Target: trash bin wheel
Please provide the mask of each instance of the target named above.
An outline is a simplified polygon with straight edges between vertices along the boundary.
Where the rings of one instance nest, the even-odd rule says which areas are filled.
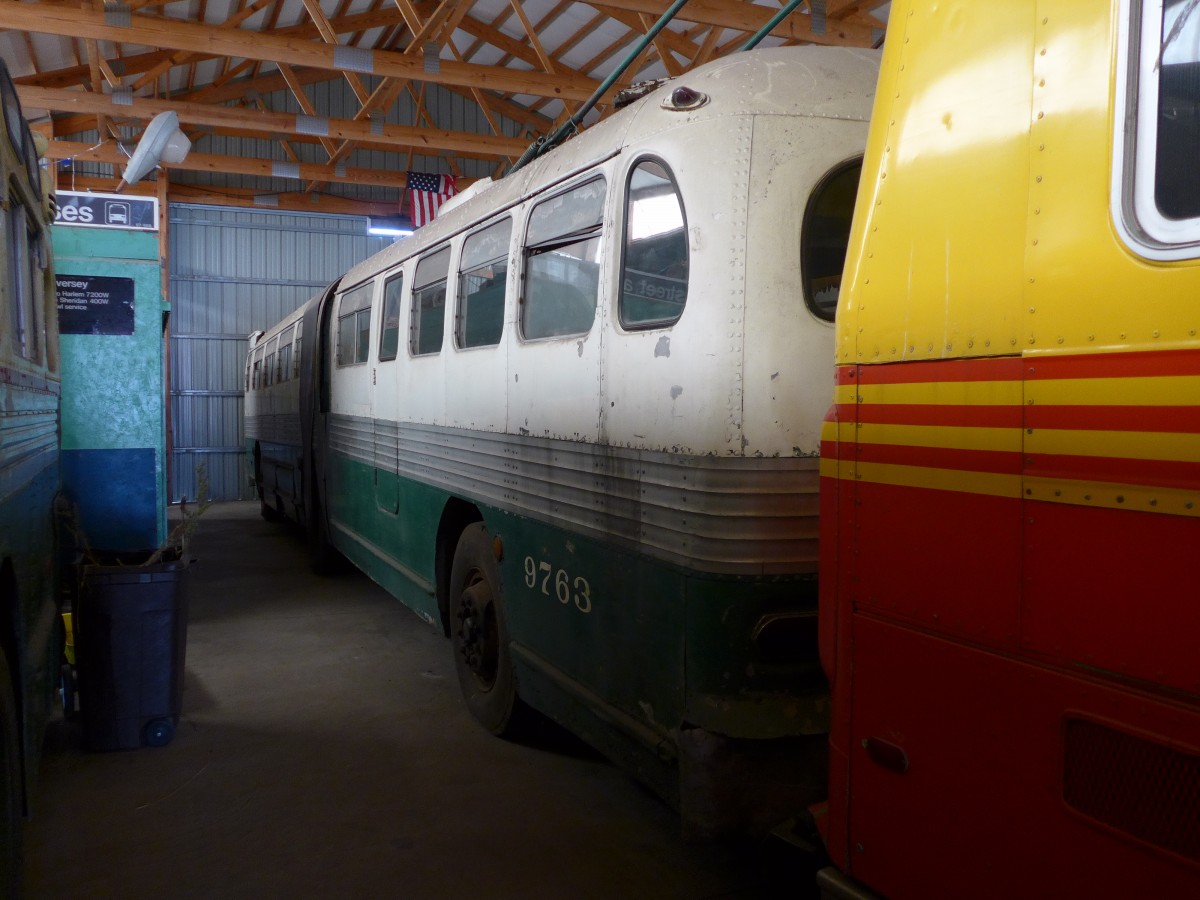
[[[158,718],[147,723],[143,730],[143,739],[145,744],[152,747],[162,747],[170,743],[173,737],[175,728],[173,722],[168,718]]]

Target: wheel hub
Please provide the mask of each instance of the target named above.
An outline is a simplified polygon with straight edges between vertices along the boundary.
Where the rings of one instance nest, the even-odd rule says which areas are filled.
[[[465,588],[459,600],[457,616],[458,622],[459,650],[468,669],[472,672],[483,688],[489,689],[495,681],[498,646],[491,595],[486,582],[479,578]]]

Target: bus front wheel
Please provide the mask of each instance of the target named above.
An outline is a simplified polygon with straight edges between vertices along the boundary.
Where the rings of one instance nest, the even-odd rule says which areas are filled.
[[[451,599],[451,628],[456,670],[464,699],[473,716],[494,735],[512,737],[524,716],[524,705],[516,693],[516,685],[508,643],[508,634],[498,568],[492,549],[491,537],[484,524],[477,522],[466,527],[459,539],[453,561],[449,595]]]

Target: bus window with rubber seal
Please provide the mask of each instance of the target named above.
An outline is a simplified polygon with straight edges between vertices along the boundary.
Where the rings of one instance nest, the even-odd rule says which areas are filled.
[[[835,319],[862,163],[860,157],[838,165],[826,174],[810,195],[801,230],[801,260],[804,300],[811,312],[819,318],[831,322]]]
[[[526,234],[520,320],[522,338],[527,340],[578,335],[589,332],[594,321],[598,295],[602,224],[607,182],[603,177],[596,177],[556,196],[538,203],[531,212]]]
[[[1189,0],[1128,0],[1124,22],[1123,65],[1118,72],[1118,104],[1115,128],[1114,217],[1126,241],[1140,255],[1155,259],[1179,259],[1200,257],[1200,180],[1195,176],[1200,155],[1200,4]]]
[[[621,326],[627,330],[670,326],[682,316],[688,293],[689,255],[686,220],[680,193],[667,167],[656,160],[649,159],[638,162],[631,171],[626,190],[625,225],[618,310]]]

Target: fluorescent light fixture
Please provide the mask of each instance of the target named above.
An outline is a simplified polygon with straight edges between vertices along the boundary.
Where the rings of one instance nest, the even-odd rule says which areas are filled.
[[[398,223],[387,220],[379,220],[369,219],[367,233],[371,235],[401,237],[408,236],[413,233],[413,229],[401,227]]]

